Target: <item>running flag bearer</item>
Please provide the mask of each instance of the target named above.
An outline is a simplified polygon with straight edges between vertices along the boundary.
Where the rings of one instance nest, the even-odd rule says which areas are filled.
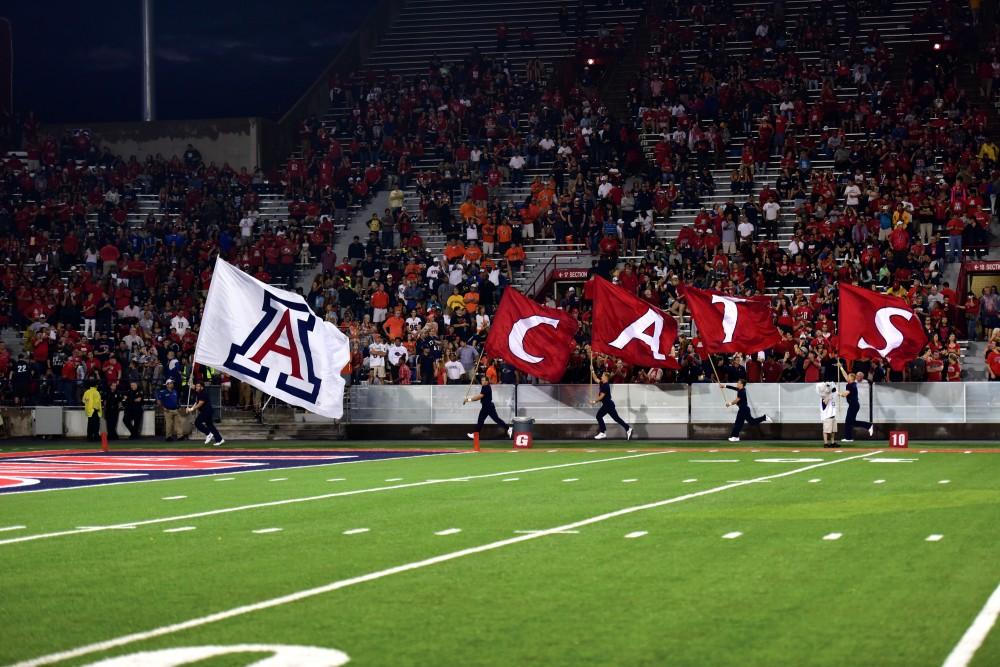
[[[350,345],[348,337],[334,325],[316,316],[301,295],[272,287],[241,271],[219,258],[215,264],[194,357],[195,362],[220,370],[282,401],[334,419],[342,418],[345,383],[341,373],[350,360]]]
[[[475,439],[476,435],[480,433],[488,417],[507,431],[508,438],[513,435],[513,427],[510,426],[499,417],[492,396],[492,388],[489,378],[484,374],[481,380],[481,386],[480,393],[475,396],[469,397],[464,399],[463,404],[471,402],[479,401],[481,406],[475,430],[467,435],[470,439]]]
[[[611,395],[610,375],[605,372],[598,378],[591,367],[591,373],[594,379],[599,381],[599,390],[596,398],[591,405],[602,404],[596,415],[599,431],[593,439],[603,439],[607,438],[604,417],[609,416],[626,431],[626,440],[630,440],[633,434],[633,428],[621,418],[617,412],[616,407]]]

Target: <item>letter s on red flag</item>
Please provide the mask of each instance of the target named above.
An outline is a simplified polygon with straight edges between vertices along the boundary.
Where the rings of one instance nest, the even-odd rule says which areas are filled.
[[[575,346],[574,338],[578,328],[578,322],[563,311],[541,305],[522,295],[512,287],[508,287],[505,291],[492,323],[485,347],[487,355],[502,359],[521,371],[549,382],[558,382],[565,372],[570,354]]]
[[[765,297],[735,297],[682,285],[680,291],[685,298],[690,312],[697,326],[700,339],[709,353],[753,353],[769,349],[781,340],[781,335],[773,322],[770,300]]]
[[[602,278],[596,276],[593,280],[594,300],[594,313],[592,329],[592,349],[597,352],[618,357],[630,364],[643,367],[680,368],[677,360],[671,353],[677,337],[678,325],[673,316],[645,302],[627,291],[613,285]]]
[[[905,364],[918,356],[928,342],[920,319],[903,299],[878,293],[842,282],[839,287],[839,355],[849,361],[864,358],[885,358],[894,370],[901,371]]]

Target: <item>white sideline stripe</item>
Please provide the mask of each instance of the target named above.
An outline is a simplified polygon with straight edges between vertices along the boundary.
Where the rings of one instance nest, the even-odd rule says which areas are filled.
[[[833,541],[838,540],[842,537],[842,533],[835,533],[826,534],[822,539],[828,541]]]
[[[183,499],[187,498],[187,496],[185,495],[178,495],[176,496],[171,496],[163,497],[162,500],[169,501]]]
[[[438,531],[433,534],[439,536],[446,536],[459,533],[462,531],[458,528],[451,528]]]
[[[737,488],[746,484],[738,483],[725,485],[640,505],[628,507],[531,534],[520,535],[423,559],[281,596],[145,631],[134,633],[17,663],[14,667],[36,667],[75,658],[190,629],[254,612],[281,606],[359,584],[493,550],[597,523],[627,515]],[[881,452],[876,451],[807,466],[762,477],[756,479],[778,479],[817,468],[859,459]]]
[[[281,477],[279,478],[274,478],[267,480],[270,482],[274,482],[287,481],[288,477]]]
[[[23,525],[11,525],[13,526],[0,527],[0,532],[6,532],[19,530],[26,529],[27,526]]]
[[[355,529],[351,529],[343,531],[343,535],[352,535],[364,533],[371,530],[368,528],[357,528]]]
[[[649,531],[636,531],[628,533],[624,536],[627,539],[633,539],[641,537],[647,535]]]
[[[926,541],[931,542],[937,542],[942,540],[944,536],[941,534],[930,534],[926,539]]]
[[[213,481],[220,482],[233,481],[236,479],[232,477],[220,477],[222,478],[217,478]]]
[[[109,526],[91,526],[68,530],[17,537],[0,540],[0,546],[10,544],[88,532],[116,529],[125,529],[168,522],[193,519],[247,510],[256,509],[377,492],[417,487],[447,482],[466,481],[585,465],[589,465],[666,454],[672,452],[648,452],[634,455],[567,463],[531,468],[436,480],[430,480],[323,494],[319,495],[264,502],[187,514],[131,522]],[[398,459],[379,459],[380,460],[400,460]]]
[[[942,667],[965,667],[970,663],[976,652],[982,645],[1000,614],[1000,585],[998,585],[963,636],[944,662]]]
[[[190,531],[197,529],[193,526],[181,526],[183,527],[178,527],[166,529],[163,530],[164,533],[174,533]]]
[[[276,527],[272,527],[270,528],[259,529],[251,531],[255,534],[266,534],[280,532],[284,529]]]
[[[743,535],[743,533],[739,531],[733,531],[722,535],[722,539],[735,539]]]

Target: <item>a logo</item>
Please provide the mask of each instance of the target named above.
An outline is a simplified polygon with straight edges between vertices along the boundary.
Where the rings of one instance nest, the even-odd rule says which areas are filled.
[[[530,448],[532,443],[532,439],[530,434],[526,433],[519,433],[515,435],[514,443],[514,447],[519,448]]]
[[[904,334],[890,321],[893,316],[901,317],[909,322],[915,314],[905,309],[893,307],[885,307],[878,310],[875,315],[875,324],[878,331],[885,341],[885,346],[881,349],[870,343],[862,336],[856,345],[861,350],[870,349],[875,350],[880,356],[885,357],[891,352],[902,345],[904,341]]]
[[[524,345],[524,339],[527,333],[533,328],[541,325],[545,325],[557,329],[560,323],[558,319],[537,315],[531,316],[519,319],[513,326],[508,336],[508,346],[512,353],[517,357],[529,363],[536,364],[544,361],[544,357],[540,357],[533,355],[525,350]]]
[[[304,304],[284,300],[265,290],[262,308],[264,315],[241,345],[233,344],[224,365],[227,369],[270,385],[269,377],[273,371],[278,373],[277,381],[273,383],[276,388],[304,401],[315,403],[321,389],[321,381],[314,372],[309,336],[314,331],[318,321],[309,308]]]

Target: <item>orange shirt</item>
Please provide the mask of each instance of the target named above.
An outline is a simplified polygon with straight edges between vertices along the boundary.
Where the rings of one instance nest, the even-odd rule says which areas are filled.
[[[506,251],[505,256],[509,262],[522,261],[525,259],[525,254],[523,248],[513,246]]]
[[[497,227],[497,236],[498,240],[502,243],[507,243],[511,241],[513,232],[512,228],[508,223],[503,223]]]
[[[488,223],[483,224],[481,231],[482,238],[484,242],[494,242],[496,238],[496,227],[492,223],[486,222]]]
[[[495,366],[491,364],[486,368],[485,375],[489,379],[491,384],[498,384],[498,375]]]
[[[371,299],[371,304],[373,308],[385,309],[388,307],[389,299],[388,293],[383,290],[379,290],[372,294]]]
[[[397,338],[402,338],[405,327],[405,320],[398,315],[394,314],[386,319],[383,324],[383,328],[391,342]]]
[[[471,246],[467,248],[464,255],[467,262],[477,262],[481,259],[482,255],[481,249],[477,246]]]
[[[475,216],[477,223],[481,225],[485,224],[488,220],[488,210],[486,206],[481,205],[476,207],[475,212]]]
[[[456,241],[447,245],[444,250],[444,255],[449,261],[453,261],[461,257],[465,254],[465,246],[460,241]]]
[[[478,292],[469,291],[464,295],[465,309],[467,313],[474,313],[479,304],[480,297]]]

